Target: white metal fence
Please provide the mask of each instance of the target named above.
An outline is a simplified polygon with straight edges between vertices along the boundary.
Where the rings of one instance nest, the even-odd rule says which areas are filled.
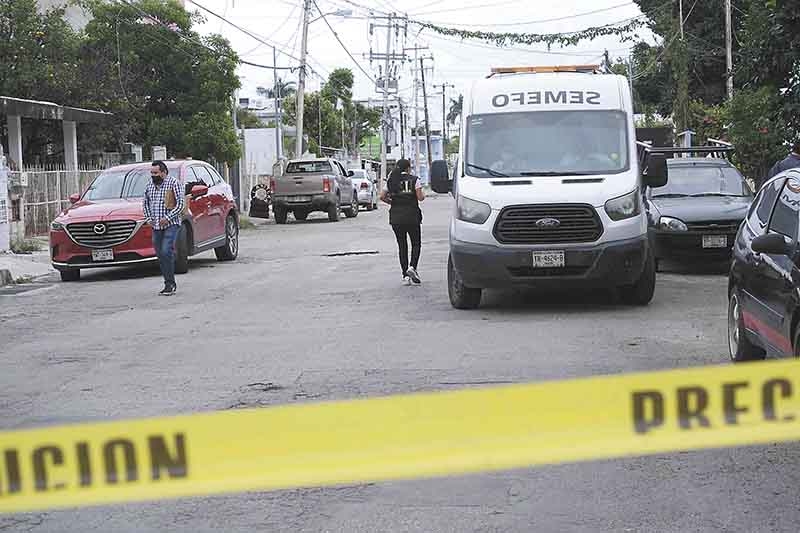
[[[78,170],[67,170],[62,167],[47,167],[41,168],[27,169],[21,172],[9,172],[11,187],[21,192],[22,206],[22,214],[26,237],[47,235],[51,221],[63,210],[70,205],[69,197],[74,194],[81,194],[102,170],[97,168],[82,168]]]

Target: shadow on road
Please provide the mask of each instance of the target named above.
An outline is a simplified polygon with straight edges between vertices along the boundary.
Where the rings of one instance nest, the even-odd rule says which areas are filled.
[[[600,311],[615,308],[631,308],[620,302],[615,292],[611,290],[576,290],[562,291],[525,289],[521,290],[485,290],[481,306],[482,310],[501,310],[505,312],[524,311],[559,312],[587,312]]]
[[[659,273],[663,273],[689,275],[728,275],[731,263],[730,260],[700,262],[702,261],[680,262],[662,259],[659,263]]]

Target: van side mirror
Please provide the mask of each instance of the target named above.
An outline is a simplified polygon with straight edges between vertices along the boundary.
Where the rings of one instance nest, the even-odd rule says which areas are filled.
[[[754,238],[751,244],[751,247],[754,252],[775,255],[791,255],[791,249],[790,245],[786,243],[784,236],[776,233],[768,233]]]
[[[450,177],[446,160],[437,160],[432,162],[430,175],[431,187],[436,193],[444,194],[452,191],[452,181]]]
[[[667,160],[665,156],[660,154],[652,154],[647,159],[647,166],[643,173],[643,182],[647,187],[654,188],[662,187],[666,185],[668,181],[667,170]]]

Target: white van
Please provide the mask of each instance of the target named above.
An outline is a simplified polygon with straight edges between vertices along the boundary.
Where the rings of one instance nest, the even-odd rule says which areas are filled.
[[[489,77],[476,81],[466,97],[459,158],[451,180],[442,161],[432,167],[432,186],[436,192],[451,192],[456,200],[450,227],[450,251],[448,263],[448,290],[452,306],[461,309],[476,308],[480,304],[482,289],[520,287],[597,287],[618,288],[623,302],[644,306],[652,300],[656,277],[654,257],[648,239],[648,221],[644,186],[661,186],[666,179],[663,159],[653,164],[646,177],[640,174],[630,89],[626,77],[601,73],[597,67],[583,67],[533,67],[494,69]]]

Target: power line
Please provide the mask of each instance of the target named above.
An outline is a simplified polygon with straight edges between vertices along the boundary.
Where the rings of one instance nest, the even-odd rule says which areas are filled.
[[[312,0],[314,5],[320,13],[323,20],[333,34],[337,41],[353,62],[367,77],[372,83],[378,83],[356,60],[344,44],[339,37],[337,33],[330,24],[326,16],[320,9],[316,1],[317,0]]]
[[[451,8],[431,11],[412,13],[413,16],[434,14],[469,10],[486,8],[487,7],[496,7],[520,2],[525,0],[503,0],[487,4],[477,5],[469,5],[456,8]]]
[[[458,26],[467,27],[509,27],[538,24],[568,20],[581,17],[599,13],[606,12],[625,7],[636,5],[635,3],[630,1],[605,8],[558,17],[551,18],[510,23],[488,23],[458,24]],[[451,11],[460,11],[460,9],[454,9]]]

